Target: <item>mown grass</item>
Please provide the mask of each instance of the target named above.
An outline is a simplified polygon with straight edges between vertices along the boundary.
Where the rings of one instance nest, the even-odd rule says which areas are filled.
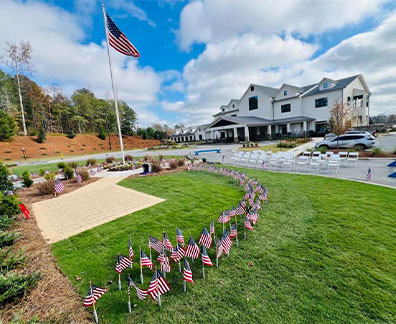
[[[240,199],[242,192],[229,178],[193,172],[185,172],[172,175],[124,180],[121,185],[164,198],[165,202],[116,220],[52,245],[53,252],[61,269],[84,297],[90,279],[96,284],[110,287],[110,292],[104,295],[97,305],[101,323],[216,323],[233,321],[239,323],[299,323],[372,323],[396,321],[396,211],[394,190],[366,184],[312,176],[293,175],[247,170],[248,174],[257,178],[268,188],[270,195],[254,233],[249,233],[247,240],[240,239],[240,248],[233,247],[229,258],[221,257],[219,269],[207,269],[207,279],[202,281],[201,262],[196,262],[193,267],[195,285],[189,285],[186,295],[182,289],[182,277],[175,266],[167,278],[172,290],[163,297],[161,311],[152,300],[139,301],[133,294],[132,303],[136,305],[131,314],[127,313],[126,277],[128,272],[138,284],[139,272],[138,264],[123,274],[123,290],[119,292],[117,286],[117,274],[114,270],[116,254],[127,253],[129,232],[133,235],[135,255],[141,244],[147,253],[147,233],[160,237],[163,227],[173,242],[176,225],[182,229],[186,239],[190,233],[197,239],[203,225],[208,225],[212,218],[216,218],[222,209],[230,207]],[[145,283],[139,287],[147,288],[151,277],[149,271],[145,270]],[[214,261],[213,248],[209,254]],[[216,225],[218,234],[222,226]],[[83,277],[78,282],[75,276]]]

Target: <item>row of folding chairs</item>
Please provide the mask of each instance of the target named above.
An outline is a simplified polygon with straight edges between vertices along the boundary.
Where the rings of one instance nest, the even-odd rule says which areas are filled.
[[[321,152],[317,151],[312,152],[308,151],[307,151],[303,153],[303,156],[306,156],[311,159],[316,157],[320,157],[321,159],[326,158],[324,159],[330,160],[333,155],[337,155],[339,156],[340,166],[345,166],[352,165],[356,167],[357,162],[359,158],[359,153],[357,152],[338,152],[340,153],[336,154],[333,152],[329,151],[323,154]],[[335,158],[338,159],[338,157]]]

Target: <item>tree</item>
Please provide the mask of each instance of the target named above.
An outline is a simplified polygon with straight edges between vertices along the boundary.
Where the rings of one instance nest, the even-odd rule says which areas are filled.
[[[121,113],[121,133],[124,135],[134,135],[135,133],[135,125],[137,118],[136,113],[132,108],[131,109],[127,103],[120,101],[119,106]]]
[[[21,41],[19,45],[15,43],[7,43],[5,50],[6,55],[2,56],[2,60],[13,70],[16,76],[17,80],[19,97],[22,119],[23,128],[25,137],[27,134],[27,130],[25,120],[23,103],[21,91],[20,80],[19,75],[26,71],[31,71],[32,69],[31,60],[32,48],[30,43],[28,42]]]
[[[337,135],[338,136],[342,134],[343,134],[350,129],[352,124],[351,119],[350,107],[344,103],[340,103],[336,101],[333,105],[330,111],[330,116],[329,127],[330,131]],[[337,149],[338,147],[338,138],[337,136]]]
[[[8,178],[9,174],[8,169],[4,164],[0,162],[0,194],[7,190],[13,190],[13,183]]]
[[[37,140],[38,143],[43,143],[45,141],[46,137],[46,133],[44,127],[41,126],[39,129]]]
[[[6,113],[5,111],[1,110],[0,111],[0,140],[3,141],[10,141],[15,134],[16,132],[16,124],[13,118]]]

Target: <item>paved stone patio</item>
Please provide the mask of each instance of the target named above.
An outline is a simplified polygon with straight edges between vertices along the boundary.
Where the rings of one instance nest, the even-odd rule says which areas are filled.
[[[117,184],[123,177],[106,177],[67,194],[61,195],[53,199],[38,202],[33,204],[32,209],[39,227],[43,236],[49,243],[53,243],[62,240],[79,233],[118,218],[151,206],[164,201],[163,199],[149,195],[117,185]]]

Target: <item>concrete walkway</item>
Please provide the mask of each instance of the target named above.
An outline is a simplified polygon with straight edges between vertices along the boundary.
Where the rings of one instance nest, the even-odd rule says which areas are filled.
[[[116,173],[107,173],[104,178],[67,194],[61,195],[53,199],[38,202],[33,204],[32,209],[39,227],[43,236],[50,244],[59,241],[110,221],[129,214],[143,209],[164,201],[163,199],[149,195],[117,185],[118,182],[130,174],[121,171],[116,178]]]

